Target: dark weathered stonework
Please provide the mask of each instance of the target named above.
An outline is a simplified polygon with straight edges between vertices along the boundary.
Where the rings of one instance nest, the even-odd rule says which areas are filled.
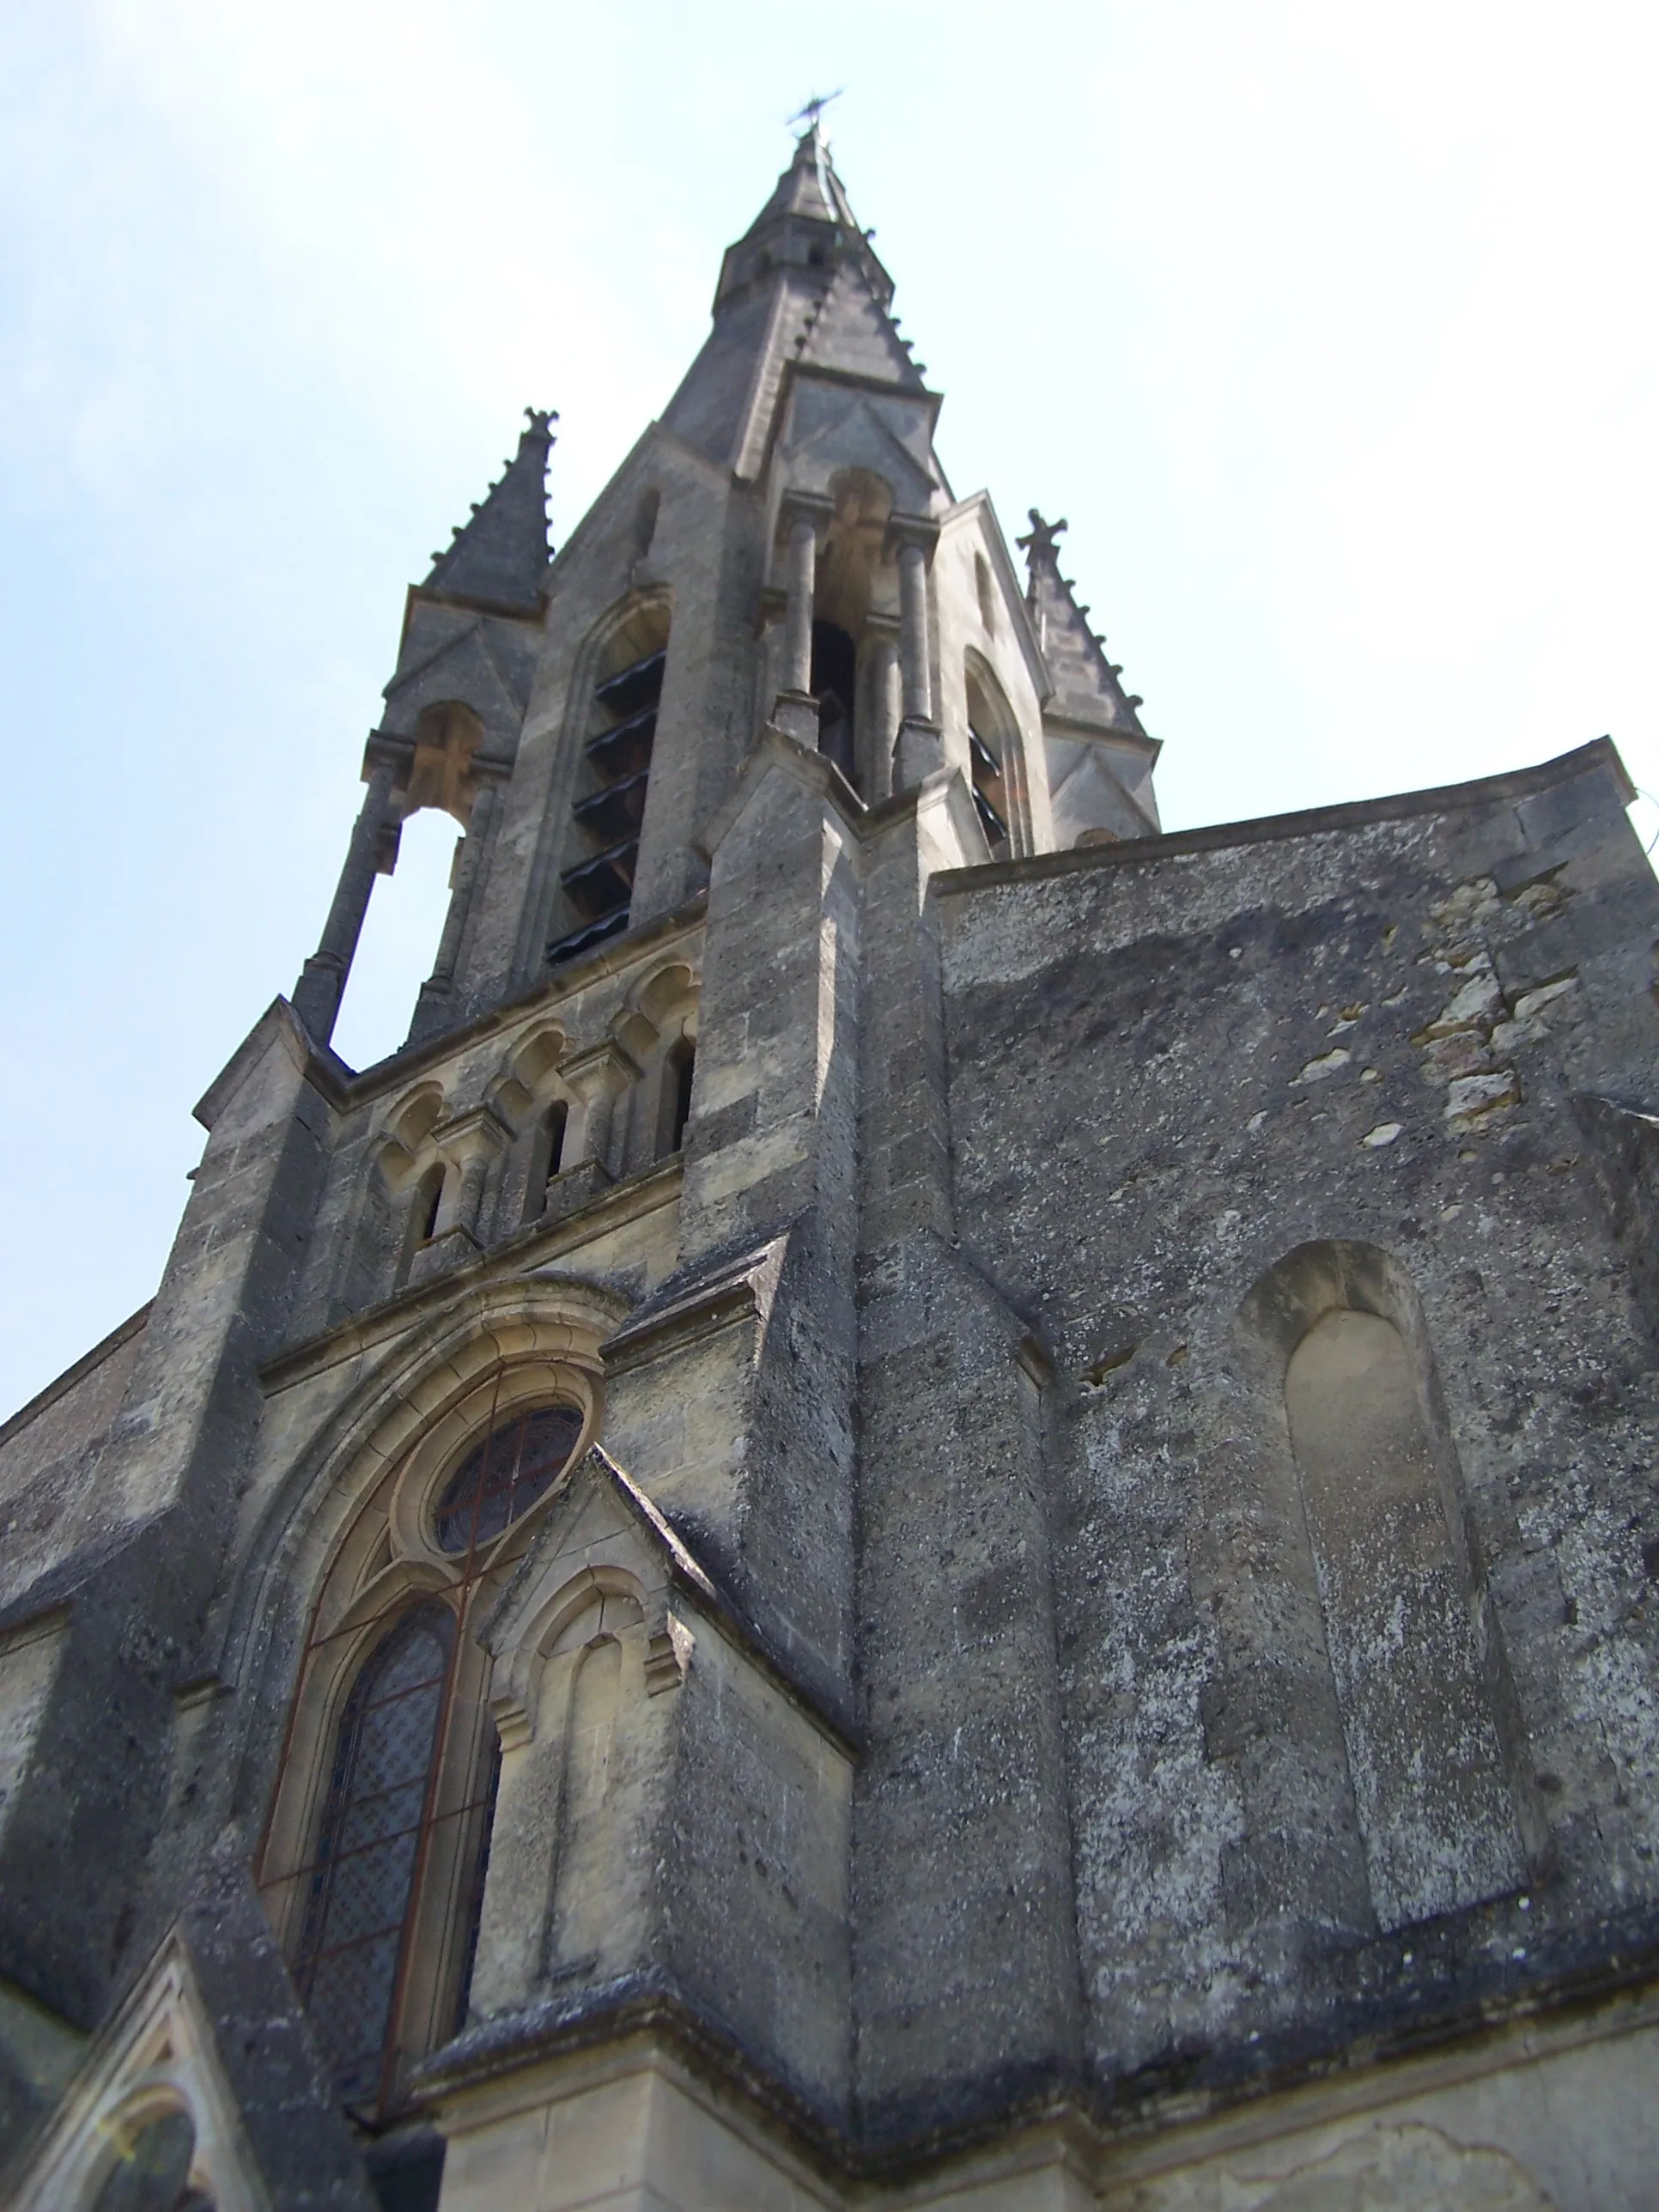
[[[222,2205],[417,2205],[533,2206],[1614,2206],[1643,2198],[1659,2002],[1654,1329],[1659,1326],[1659,890],[1623,815],[1630,788],[1607,742],[1477,785],[1164,837],[1150,783],[1157,750],[1033,515],[1023,591],[988,500],[952,496],[932,446],[936,406],[890,319],[890,289],[813,130],[722,273],[708,348],[556,560],[545,544],[546,416],[532,412],[514,461],[411,599],[338,892],[318,949],[201,1103],[208,1144],[156,1300],[0,1432],[0,2160],[20,2204],[88,2208],[158,2117],[187,2115],[195,2183]],[[459,1620],[440,1764],[429,1769],[380,2086],[346,2115],[295,1989],[352,1681],[389,1626],[421,1605]],[[448,922],[404,1051],[359,1073],[327,1042],[372,880],[423,805],[465,827]],[[552,1403],[580,1443],[495,1549],[458,1565],[439,1509],[493,1423]]]

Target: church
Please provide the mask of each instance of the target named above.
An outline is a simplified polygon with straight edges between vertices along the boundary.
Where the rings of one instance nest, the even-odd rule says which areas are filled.
[[[0,2196],[23,2212],[1312,2212],[1327,2206],[1579,2212],[1655,2202],[1659,2055],[1659,890],[1625,814],[1632,787],[1606,739],[1477,783],[1164,835],[1152,786],[1159,745],[1062,569],[1061,523],[1034,513],[1012,547],[986,494],[957,495],[934,448],[938,410],[816,120],[718,276],[709,336],[672,398],[553,556],[544,485],[553,417],[532,410],[499,479],[410,591],[336,893],[314,951],[200,1100],[206,1144],[155,1298],[0,1428]],[[401,1049],[354,1071],[330,1042],[371,894],[418,809],[458,824],[447,919]]]

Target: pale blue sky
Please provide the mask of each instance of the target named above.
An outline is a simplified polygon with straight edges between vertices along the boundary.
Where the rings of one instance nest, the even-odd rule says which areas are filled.
[[[0,621],[13,692],[3,857],[7,1268],[0,1413],[40,1386],[154,1289],[200,1144],[188,1109],[315,939],[355,807],[361,746],[392,661],[404,591],[500,466],[530,400],[562,411],[551,483],[558,540],[663,402],[701,339],[722,246],[744,228],[790,152],[783,119],[811,90],[847,88],[830,117],[837,164],[898,285],[897,308],[945,402],[939,444],[959,493],[988,485],[1012,536],[1030,503],[1071,518],[1068,565],[1166,749],[1158,782],[1171,826],[1479,775],[1613,732],[1638,781],[1659,790],[1652,631],[1659,574],[1659,314],[1656,311],[1655,16],[1635,5],[1395,4],[909,5],[586,7],[295,0],[278,11],[192,0],[3,0],[0,30]],[[435,932],[432,898],[453,831],[422,821],[381,913],[339,1042],[364,1060],[396,1042]]]

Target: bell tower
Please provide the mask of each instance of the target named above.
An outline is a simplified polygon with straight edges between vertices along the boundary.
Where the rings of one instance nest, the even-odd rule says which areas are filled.
[[[988,498],[956,501],[933,447],[939,404],[892,315],[893,283],[854,213],[816,117],[754,223],[723,258],[708,340],[666,407],[554,560],[548,544],[544,484],[553,416],[532,410],[515,457],[410,599],[386,713],[365,749],[366,796],[321,940],[295,991],[294,1006],[319,1042],[327,1041],[376,874],[392,871],[402,820],[423,805],[444,808],[462,827],[447,925],[410,1027],[411,1045],[465,1021],[699,893],[707,881],[706,828],[751,745],[767,726],[833,764],[847,792],[867,809],[950,769],[981,799],[988,851],[1019,855],[1056,842],[1054,788],[1064,783],[1063,837],[1139,835],[1157,823],[1150,775],[1155,754],[1040,534],[1024,592]]]

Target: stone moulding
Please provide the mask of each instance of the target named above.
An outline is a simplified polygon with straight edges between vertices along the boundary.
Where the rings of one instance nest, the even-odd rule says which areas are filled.
[[[464,2033],[419,2068],[413,2084],[423,2106],[438,2109],[522,2073],[534,2102],[547,2097],[546,2066],[605,2047],[654,2042],[837,2187],[856,2192],[913,2184],[951,2161],[1042,2137],[1092,2187],[1120,2185],[1307,2130],[1659,2025],[1659,1923],[1631,1932],[1629,1949],[1567,1967],[1550,1980],[1504,1991],[1501,1968],[1490,1986],[1437,2006],[1424,2003],[1388,2027],[1352,2021],[1315,2045],[1304,2029],[1224,2052],[1149,2065],[1122,2079],[1091,2081],[1048,2070],[1041,2079],[995,2084],[993,2095],[957,2097],[951,2109],[876,2120],[834,2113],[750,2057],[738,2036],[658,1971],[531,2007]]]
[[[654,1302],[634,1316],[600,1348],[608,1376],[620,1375],[669,1351],[684,1348],[717,1333],[738,1320],[760,1314],[774,1291],[783,1261],[787,1237],[775,1237],[664,1300]]]
[[[1528,797],[1598,770],[1610,775],[1626,805],[1638,794],[1610,738],[1599,738],[1544,763],[1468,782],[1183,831],[1168,832],[1121,842],[935,872],[930,884],[937,896],[955,898],[995,884],[1045,880],[1050,877],[1134,866],[1152,860],[1354,829],[1368,824],[1469,810]]]

